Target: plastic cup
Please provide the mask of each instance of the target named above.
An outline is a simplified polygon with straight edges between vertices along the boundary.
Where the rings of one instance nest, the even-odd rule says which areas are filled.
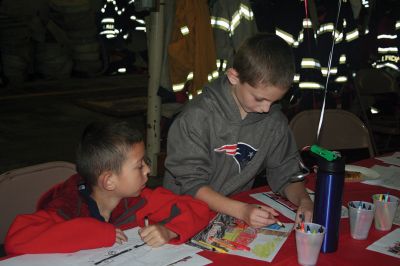
[[[399,198],[391,195],[383,194],[373,194],[373,200],[375,207],[375,215],[374,213],[375,229],[383,231],[387,231],[391,229],[396,210],[399,204]]]
[[[368,235],[374,216],[374,212],[375,208],[374,204],[368,202],[362,201],[352,201],[348,203],[349,211],[350,231],[352,238],[360,240],[367,239]]]
[[[305,266],[312,265],[316,265],[325,233],[325,228],[319,224],[311,223],[304,223],[304,230],[296,228],[296,242],[298,263]]]

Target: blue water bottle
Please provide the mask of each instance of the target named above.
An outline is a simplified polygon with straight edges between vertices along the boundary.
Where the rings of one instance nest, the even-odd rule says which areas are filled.
[[[317,157],[317,163],[318,167],[314,206],[313,222],[325,226],[325,234],[321,249],[323,253],[335,252],[338,248],[339,234],[339,227],[341,216],[342,198],[344,183],[345,163],[343,158],[334,153],[334,157],[325,156],[321,155]]]

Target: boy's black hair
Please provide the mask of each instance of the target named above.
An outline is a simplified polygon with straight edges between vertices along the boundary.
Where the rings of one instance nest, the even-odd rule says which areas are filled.
[[[98,178],[104,171],[111,171],[114,173],[119,174],[128,153],[132,147],[133,144],[144,141],[142,133],[137,129],[131,126],[126,122],[112,122],[104,123],[96,122],[88,125],[85,129],[77,149],[76,163],[77,171],[85,180],[87,185],[92,189],[97,183]]]
[[[282,39],[276,35],[265,33],[258,33],[246,40],[240,47],[234,57],[233,68],[238,72],[240,81],[242,83],[247,83],[255,88],[259,84],[264,84],[277,86],[286,89],[290,87],[293,81],[295,70],[294,58],[292,50],[288,44]]]

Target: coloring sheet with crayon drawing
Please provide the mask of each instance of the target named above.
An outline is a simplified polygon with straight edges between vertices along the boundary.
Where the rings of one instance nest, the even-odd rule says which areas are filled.
[[[369,250],[381,253],[398,258],[400,259],[400,228],[394,230],[375,242],[366,248]]]
[[[128,238],[128,242],[121,244],[116,244],[110,247],[78,251],[80,252],[61,254],[34,254],[18,256],[7,260],[0,261],[0,266],[18,266],[22,265],[37,266],[51,265],[64,266],[113,266],[124,265],[147,266],[168,265],[179,261],[185,258],[193,256],[201,250],[187,245],[171,245],[167,244],[159,248],[152,248],[146,245],[140,245],[143,243],[138,234],[138,227],[124,231]]]
[[[261,229],[256,229],[249,226],[244,222],[228,215],[218,214],[205,229],[192,238],[189,244],[202,248],[197,244],[205,243],[222,250],[229,254],[241,256],[264,261],[271,262],[274,258],[286,240],[291,231],[294,224],[292,223],[284,223],[285,227],[281,227],[275,224]],[[205,249],[210,246],[207,245]]]

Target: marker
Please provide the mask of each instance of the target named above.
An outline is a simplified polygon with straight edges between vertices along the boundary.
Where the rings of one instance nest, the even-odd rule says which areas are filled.
[[[234,241],[229,240],[225,239],[223,240],[227,242],[232,245],[236,247],[235,248],[240,250],[249,251],[251,250],[250,247],[247,246]]]
[[[120,255],[128,252],[132,250],[131,248],[124,250],[120,252],[105,258],[101,260],[94,263],[94,265],[97,265],[112,258],[114,258]]]
[[[145,215],[144,220],[145,227],[148,227],[149,225],[149,221],[147,215],[146,217]]]
[[[225,241],[224,240],[213,237],[210,237],[210,240],[225,248],[231,249],[232,250],[236,250],[236,247],[234,245],[230,244]]]
[[[214,251],[216,251],[220,253],[225,253],[229,252],[224,248],[220,247],[217,247],[215,246],[200,240],[201,241],[196,241],[202,246],[208,247],[210,248]]]
[[[285,228],[285,226],[282,222],[278,221],[275,223],[277,224],[281,227]]]

